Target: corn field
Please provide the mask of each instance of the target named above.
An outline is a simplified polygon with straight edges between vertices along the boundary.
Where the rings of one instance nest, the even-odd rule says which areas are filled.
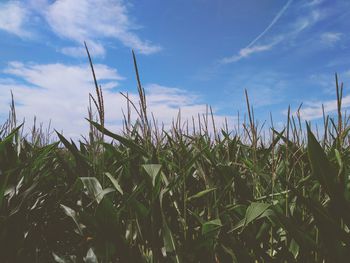
[[[324,115],[322,129],[317,129],[302,120],[298,110],[294,117],[289,110],[284,130],[277,131],[273,126],[265,130],[269,133],[263,137],[252,110],[247,93],[247,117],[236,130],[230,131],[226,125],[221,128],[216,125],[211,110],[190,125],[177,119],[169,130],[156,126],[154,117],[148,113],[146,96],[140,80],[135,55],[134,60],[140,101],[133,103],[125,93],[128,109],[125,115],[123,133],[114,133],[105,127],[103,96],[102,91],[96,80],[92,61],[88,53],[97,93],[89,97],[90,105],[87,120],[90,124],[89,136],[77,142],[64,137],[61,133],[56,132],[54,138],[40,126],[34,126],[30,135],[23,135],[23,124],[17,124],[13,99],[9,117],[0,129],[0,262],[256,262],[346,262],[350,257],[350,180],[349,119],[342,109],[343,88],[336,77],[337,113],[334,117]],[[136,111],[138,118],[134,123],[130,118],[130,111]]]

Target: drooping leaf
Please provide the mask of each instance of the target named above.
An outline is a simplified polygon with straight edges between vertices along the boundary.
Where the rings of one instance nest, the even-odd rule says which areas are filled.
[[[102,187],[99,181],[94,177],[80,177],[80,179],[87,190],[89,195],[98,203],[100,203],[104,196],[109,193],[115,191],[114,189],[110,188],[102,189]]]
[[[313,172],[316,177],[320,180],[320,182],[330,196],[333,198],[337,190],[336,183],[337,174],[334,169],[330,163],[324,151],[318,142],[310,129],[309,125],[307,125],[308,145],[308,153]]]
[[[233,263],[239,263],[237,258],[235,254],[231,248],[224,246],[226,245],[221,245],[221,246],[225,252],[229,255],[230,255],[232,262]]]
[[[84,169],[80,172],[84,172],[88,171],[89,167],[90,166],[88,161],[84,155],[80,152],[74,143],[75,142],[70,143],[63,135],[56,131],[56,133],[60,140],[63,144],[71,153],[74,157],[79,167],[79,169]]]
[[[53,252],[52,251],[52,255],[55,261],[55,262],[60,263],[69,263],[67,261]]]
[[[152,185],[155,186],[156,182],[156,179],[159,174],[159,173],[161,169],[161,165],[159,164],[144,164],[142,166],[146,172],[150,177],[152,181]]]
[[[114,133],[113,133],[96,122],[86,119],[87,120],[101,132],[106,135],[118,141],[127,147],[136,151],[137,152],[141,153],[142,155],[146,156],[149,154],[143,148],[130,139],[127,138]]]
[[[202,226],[202,235],[207,235],[205,234],[211,233],[218,230],[222,227],[222,224],[220,219],[216,219],[209,221],[205,222]]]
[[[91,247],[87,252],[86,256],[84,258],[84,262],[87,263],[98,263],[97,256],[95,254],[93,249]]]
[[[187,201],[189,201],[200,198],[206,195],[211,192],[212,192],[218,188],[210,188],[199,192],[194,195],[191,196],[187,198]]]
[[[162,229],[163,233],[163,240],[166,252],[169,252],[173,254],[174,255],[174,259],[176,263],[180,263],[180,259],[177,251],[176,242],[174,238],[174,236],[171,230],[168,225],[164,212],[163,207],[163,197],[166,192],[167,194],[167,190],[166,189],[162,189],[159,196],[160,206],[160,210],[162,215],[163,227]]]
[[[66,215],[71,218],[72,218],[72,219],[77,227],[79,234],[83,236],[83,232],[79,222],[78,219],[77,214],[74,210],[69,207],[66,206],[62,204],[60,204],[60,206],[63,210]]]
[[[249,206],[246,211],[245,220],[244,226],[246,226],[253,221],[261,216],[271,205],[271,204],[255,202],[252,202]]]
[[[123,191],[120,185],[116,179],[108,172],[105,173],[105,174],[110,180],[115,188],[119,193],[123,195]]]
[[[300,247],[297,242],[293,239],[292,239],[290,243],[289,250],[293,255],[295,259],[298,257]]]

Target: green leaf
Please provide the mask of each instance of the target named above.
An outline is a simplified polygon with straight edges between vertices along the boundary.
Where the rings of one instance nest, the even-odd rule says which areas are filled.
[[[122,136],[113,133],[96,122],[86,119],[87,120],[101,132],[106,135],[118,141],[127,147],[136,151],[137,152],[138,152],[145,156],[148,156],[148,153],[141,147],[133,141],[132,140]]]
[[[76,225],[79,232],[79,234],[83,236],[83,232],[81,227],[78,221],[77,215],[75,211],[69,207],[66,206],[62,204],[60,204],[60,206],[63,210],[66,215],[71,218],[72,218],[72,219]]]
[[[96,256],[92,248],[90,248],[87,253],[86,256],[85,258],[84,256],[84,262],[87,263],[98,263],[97,257]]]
[[[231,233],[237,230],[238,229],[242,228],[246,225],[245,224],[246,219],[244,218],[238,222],[229,232],[230,233]]]
[[[295,259],[296,259],[299,253],[299,250],[300,248],[297,242],[293,239],[292,239],[290,243],[289,250],[293,255]]]
[[[94,177],[80,177],[80,179],[87,190],[89,195],[94,199],[95,199],[97,203],[100,203],[104,196],[109,193],[115,191],[113,188],[102,189],[102,187],[98,180]]]
[[[176,250],[175,243],[172,233],[168,226],[166,222],[164,222],[163,225],[163,237],[165,248],[167,252],[172,252]]]
[[[154,187],[156,183],[156,179],[159,174],[159,173],[161,169],[161,165],[159,164],[144,164],[142,166],[146,172],[151,178],[152,180],[152,184]]]
[[[19,130],[23,125],[22,123],[21,125],[13,130],[4,140],[0,141],[0,204],[0,208],[2,207],[2,203],[5,195],[5,191],[7,187],[9,174],[7,171],[1,169],[4,169],[4,167],[1,167],[3,164],[3,160],[1,159],[9,159],[9,157],[13,161],[17,158],[16,154],[13,156],[9,155],[7,151],[6,150],[7,146],[11,145],[13,141],[14,137],[15,137]]]
[[[325,189],[332,199],[336,195],[339,190],[336,186],[336,181],[337,175],[334,169],[331,165],[325,153],[315,137],[312,132],[308,124],[307,123],[308,146],[308,153],[310,161],[314,175],[318,178],[321,184]]]
[[[112,192],[115,192],[115,189],[113,188],[108,187],[110,188],[106,188],[101,191],[96,198],[96,200],[98,203],[102,200],[104,196]]]
[[[56,254],[53,252],[52,251],[52,255],[55,261],[55,262],[60,263],[68,263],[66,260],[60,257]]]
[[[120,185],[116,179],[108,172],[105,173],[105,174],[110,180],[115,188],[119,193],[123,195],[123,191]]]
[[[59,256],[53,252],[52,251],[52,255],[53,257],[55,262],[60,263],[76,263],[76,256],[74,255]]]
[[[194,195],[191,196],[187,198],[187,201],[192,201],[190,200],[196,199],[202,197],[215,190],[217,189],[215,188],[210,188],[199,192]]]
[[[222,224],[220,219],[216,219],[209,221],[205,222],[202,226],[202,235],[207,235],[205,234],[211,233],[215,231],[216,231],[222,227]]]
[[[146,206],[137,200],[135,199],[134,199],[131,201],[130,202],[133,207],[133,209],[135,209],[137,213],[141,218],[145,218],[149,215],[150,211],[150,209],[147,209]]]
[[[289,237],[293,238],[298,244],[301,248],[308,250],[317,250],[317,245],[316,243],[309,232],[306,232],[293,221],[289,218],[288,218],[283,214],[278,214],[278,220],[275,220],[275,222],[279,222],[282,227],[287,231]]]
[[[78,149],[73,142],[71,143],[62,135],[58,132],[56,130],[56,133],[60,140],[63,144],[71,153],[74,157],[76,161],[78,166],[84,170],[81,172],[86,172],[89,168],[90,165],[89,164],[86,158]]]
[[[235,254],[232,249],[227,247],[222,244],[221,245],[221,246],[225,252],[229,255],[230,255],[231,259],[233,263],[238,263],[238,260]]]
[[[0,209],[2,208],[2,204],[5,196],[6,194],[5,190],[6,190],[8,182],[9,174],[8,172],[4,173],[0,170]]]
[[[343,168],[343,164],[340,152],[336,149],[334,150],[335,152],[335,156],[340,168],[341,171]]]
[[[111,200],[106,198],[107,199],[104,199],[99,203],[94,216],[99,225],[99,230],[103,229],[107,233],[102,233],[100,234],[105,234],[113,236],[116,238],[120,238],[116,235],[120,233],[119,226],[119,213],[118,211],[113,204]]]
[[[271,204],[264,203],[252,202],[249,206],[246,211],[245,220],[244,226],[246,226],[251,222],[260,217],[271,205]]]
[[[163,239],[166,252],[170,252],[174,254],[176,263],[180,263],[180,260],[177,251],[176,247],[176,243],[173,235],[170,228],[169,227],[166,218],[164,214],[163,205],[163,197],[166,192],[167,194],[167,190],[166,189],[162,189],[160,193],[159,198],[163,224]]]

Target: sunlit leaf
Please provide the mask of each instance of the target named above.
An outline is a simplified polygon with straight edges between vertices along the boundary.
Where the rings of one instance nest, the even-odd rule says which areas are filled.
[[[123,191],[120,185],[116,179],[108,172],[105,173],[105,174],[110,180],[115,188],[119,193],[123,195]]]
[[[71,218],[72,218],[72,219],[77,227],[78,231],[79,231],[80,235],[83,235],[83,233],[82,229],[78,220],[77,214],[74,210],[69,207],[66,206],[62,204],[60,204],[60,206],[63,210],[66,215]]]
[[[189,201],[200,198],[208,194],[209,193],[214,192],[212,191],[216,190],[216,188],[210,188],[199,192],[194,195],[191,196],[187,198],[187,201]]]
[[[263,214],[271,205],[271,204],[254,202],[250,204],[246,211],[244,226],[246,226],[253,221]]]
[[[98,263],[98,261],[93,249],[91,248],[90,248],[87,253],[85,257],[84,258],[84,262],[87,263]]]

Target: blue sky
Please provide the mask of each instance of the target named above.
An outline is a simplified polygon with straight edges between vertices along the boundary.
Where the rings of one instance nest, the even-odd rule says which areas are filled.
[[[350,37],[348,33],[350,26],[350,2],[346,0],[275,1],[269,0],[181,0],[171,1],[151,0],[143,1],[97,0],[23,0],[19,1],[0,1],[0,120],[4,121],[9,109],[10,91],[14,93],[19,118],[31,122],[35,114],[40,122],[47,123],[51,120],[54,127],[72,138],[86,133],[86,118],[89,92],[94,93],[94,88],[83,45],[86,40],[93,57],[98,77],[104,91],[108,126],[112,129],[120,129],[122,114],[121,110],[126,104],[119,92],[128,92],[136,101],[136,84],[132,62],[131,49],[135,49],[140,69],[141,79],[147,93],[149,108],[161,122],[168,126],[181,107],[183,119],[205,113],[207,104],[212,105],[217,123],[222,123],[226,116],[233,126],[238,112],[245,113],[244,89],[247,89],[257,118],[263,121],[272,113],[276,123],[283,122],[289,104],[294,112],[303,101],[302,119],[317,121],[322,114],[321,105],[330,113],[335,111],[334,72],[338,73],[345,86],[344,108],[350,107],[350,98],[346,92],[350,77]]]

